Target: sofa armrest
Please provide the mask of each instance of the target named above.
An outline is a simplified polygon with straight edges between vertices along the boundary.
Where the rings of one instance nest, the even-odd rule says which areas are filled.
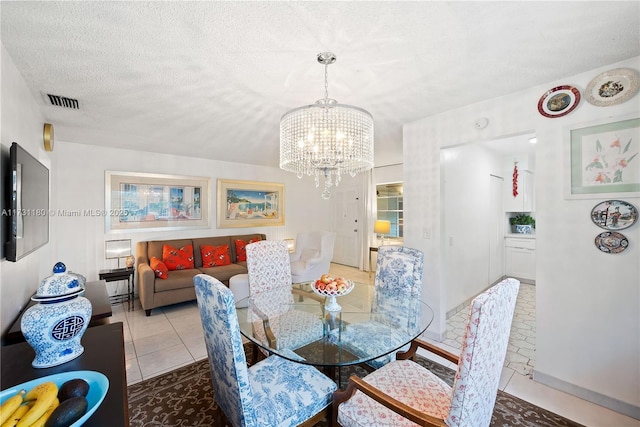
[[[301,254],[300,252],[294,252],[289,254],[290,258],[290,262],[295,262],[300,260]]]
[[[153,306],[153,301],[155,285],[155,274],[149,264],[143,263],[138,264],[138,289],[140,301],[143,309],[150,310]]]
[[[314,258],[309,259],[305,262],[309,265],[314,265],[319,264],[326,261],[326,260],[320,257],[316,257]]]
[[[150,260],[148,258],[148,242],[144,241],[142,242],[138,242],[136,245],[136,264],[138,267],[142,264],[146,264],[148,265],[150,264]]]

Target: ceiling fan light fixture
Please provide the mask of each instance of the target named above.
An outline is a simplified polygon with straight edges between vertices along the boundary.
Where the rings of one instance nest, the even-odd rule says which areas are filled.
[[[372,115],[364,109],[350,105],[340,104],[335,100],[328,97],[328,65],[336,62],[336,55],[330,52],[324,52],[317,55],[318,62],[325,66],[325,97],[312,104],[292,109],[283,115],[280,121],[280,168],[295,173],[300,178],[304,176],[313,176],[317,187],[320,183],[320,178],[324,178],[324,190],[321,197],[328,199],[331,195],[330,188],[339,184],[342,175],[347,174],[353,177],[358,173],[372,169],[374,162],[374,125]]]

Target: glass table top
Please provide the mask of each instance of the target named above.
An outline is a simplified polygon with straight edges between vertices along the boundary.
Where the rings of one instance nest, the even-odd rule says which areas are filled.
[[[356,283],[351,293],[335,298],[341,307],[340,311],[330,311],[326,308],[330,298],[317,295],[311,288],[311,282],[278,288],[237,301],[237,314],[242,335],[266,351],[297,362],[318,366],[343,366],[361,363],[387,355],[403,347],[426,330],[433,319],[433,312],[429,306],[415,297],[399,296],[364,283]]]

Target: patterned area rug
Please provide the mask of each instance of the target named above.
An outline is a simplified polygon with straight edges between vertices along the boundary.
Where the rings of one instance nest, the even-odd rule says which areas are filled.
[[[157,377],[146,380],[128,387],[130,423],[131,427],[142,426],[212,426],[219,427],[214,422],[216,411],[220,410],[215,402],[209,369],[208,360],[203,360]],[[498,427],[536,427],[555,426],[584,427],[579,424],[498,390],[491,426]],[[452,385],[454,372],[448,368],[418,356],[417,362],[428,369],[448,383]],[[345,384],[350,375],[366,376],[367,371],[357,366],[342,368],[341,381]],[[245,345],[247,360],[251,360],[251,346]],[[327,427],[327,422],[319,422],[318,427]]]

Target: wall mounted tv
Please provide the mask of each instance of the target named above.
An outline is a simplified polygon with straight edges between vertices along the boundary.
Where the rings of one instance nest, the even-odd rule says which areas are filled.
[[[10,199],[7,204],[9,208],[3,214],[10,222],[8,231],[9,239],[6,243],[5,250],[6,259],[15,262],[49,242],[49,170],[18,144],[14,142],[10,148],[10,166],[7,181],[10,188],[7,192]]]

